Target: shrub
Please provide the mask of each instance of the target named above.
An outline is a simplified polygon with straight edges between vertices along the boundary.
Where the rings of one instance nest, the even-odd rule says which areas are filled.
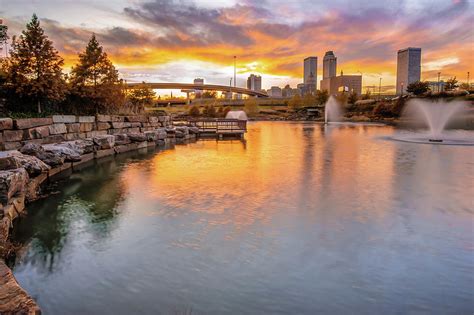
[[[198,107],[195,105],[194,105],[190,108],[189,113],[189,115],[193,117],[198,117],[200,115],[200,111]]]
[[[428,82],[417,81],[412,83],[411,83],[406,87],[406,91],[415,95],[420,95],[428,91],[429,90],[429,86]]]
[[[357,92],[353,91],[349,94],[348,101],[348,103],[351,104],[355,104],[357,102],[358,98]]]
[[[257,101],[253,98],[249,98],[244,101],[244,109],[248,116],[249,115],[254,115],[258,113],[259,112],[258,107]]]
[[[393,115],[392,110],[392,106],[383,102],[382,102],[378,104],[377,104],[373,111],[373,113],[375,116],[386,117],[392,117]]]

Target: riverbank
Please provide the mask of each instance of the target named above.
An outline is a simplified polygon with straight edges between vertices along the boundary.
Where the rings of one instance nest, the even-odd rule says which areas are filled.
[[[26,204],[47,196],[43,190],[45,185],[53,180],[57,175],[78,170],[85,165],[96,160],[136,150],[155,150],[155,148],[162,148],[171,143],[178,143],[198,138],[199,132],[196,128],[184,126],[173,127],[170,116],[120,116],[99,115],[95,116],[55,116],[48,118],[16,119],[0,118],[0,146],[4,151],[0,151],[0,285],[0,314],[12,313],[39,314],[40,310],[34,300],[17,283],[11,271],[4,262],[5,258],[14,252],[14,246],[8,241],[14,220],[26,214]]]

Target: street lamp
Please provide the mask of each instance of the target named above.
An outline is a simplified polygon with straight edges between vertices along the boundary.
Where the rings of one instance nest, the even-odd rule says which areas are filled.
[[[234,87],[236,87],[236,60],[237,56],[234,56]]]
[[[438,87],[438,93],[440,93],[440,76],[441,72],[438,72],[438,85],[437,83]]]

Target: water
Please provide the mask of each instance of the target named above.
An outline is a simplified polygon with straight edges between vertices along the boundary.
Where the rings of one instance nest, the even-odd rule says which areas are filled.
[[[15,227],[14,239],[24,245],[13,271],[20,283],[35,297],[46,314],[422,314],[473,314],[474,260],[473,207],[474,157],[472,147],[458,146],[433,146],[383,140],[396,131],[390,127],[358,126],[336,126],[326,133],[322,125],[278,122],[250,123],[246,141],[203,141],[152,154],[134,154],[107,161],[74,174],[59,185],[61,193],[27,207],[30,215]]]
[[[325,105],[325,114],[324,121],[326,125],[330,122],[337,122],[341,120],[342,114],[341,106],[340,105],[334,96],[331,95]]]

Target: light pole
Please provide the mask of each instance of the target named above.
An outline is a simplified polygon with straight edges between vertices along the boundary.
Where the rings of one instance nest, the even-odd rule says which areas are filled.
[[[234,56],[234,87],[236,87],[236,60],[237,56]]]
[[[469,81],[470,79],[470,72],[467,72],[467,81],[468,89],[470,89]]]
[[[438,85],[437,83],[438,87],[438,93],[440,93],[440,76],[441,72],[438,72]]]
[[[232,100],[232,79],[234,78],[230,78],[229,91],[230,94],[229,95]]]

